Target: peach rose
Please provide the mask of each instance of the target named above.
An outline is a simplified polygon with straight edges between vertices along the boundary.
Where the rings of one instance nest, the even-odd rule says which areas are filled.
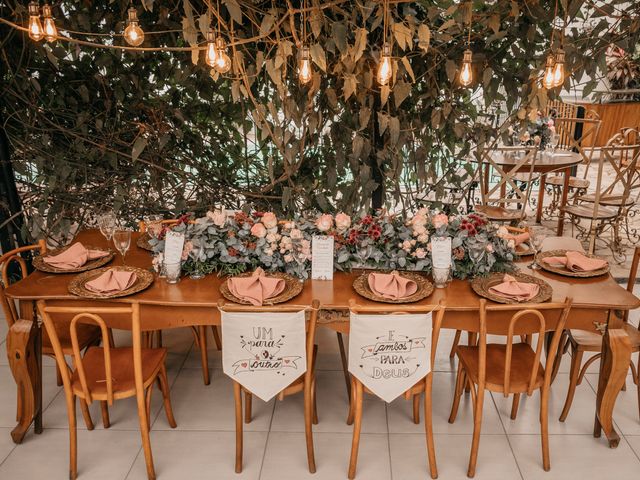
[[[440,228],[440,227],[448,225],[448,218],[446,214],[442,213],[441,214],[435,215],[433,218],[433,224],[436,229]]]
[[[262,223],[255,223],[251,228],[251,234],[259,238],[263,238],[267,235],[267,231],[265,227]]]
[[[338,213],[335,218],[335,221],[337,229],[342,231],[348,229],[351,225],[351,217],[348,215],[344,213]]]
[[[417,248],[415,252],[414,253],[415,257],[422,259],[426,257],[426,251],[422,248]]]
[[[333,225],[333,217],[329,214],[323,214],[318,217],[316,221],[316,226],[320,232],[325,232],[331,229]]]
[[[266,212],[262,217],[262,222],[267,229],[269,229],[277,227],[278,223],[278,222],[277,218],[275,214],[271,212]]]
[[[214,224],[215,225],[219,227],[223,227],[226,223],[226,213],[224,209],[220,210],[210,211],[208,211],[206,215]]]

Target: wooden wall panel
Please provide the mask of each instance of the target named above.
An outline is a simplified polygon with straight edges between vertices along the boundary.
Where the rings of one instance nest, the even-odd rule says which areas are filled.
[[[600,147],[604,146],[611,137],[620,131],[621,128],[629,127],[634,128],[640,128],[640,102],[622,102],[618,103],[608,103],[598,104],[578,103],[588,110],[593,110],[599,115],[602,122],[599,133],[593,145],[586,140],[584,146],[589,146]]]

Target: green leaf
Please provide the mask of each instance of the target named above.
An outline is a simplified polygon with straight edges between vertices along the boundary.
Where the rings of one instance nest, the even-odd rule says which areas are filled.
[[[325,52],[323,48],[320,43],[315,43],[310,47],[310,51],[311,57],[313,61],[322,71],[326,72],[327,67],[326,60]]]
[[[136,161],[147,146],[147,138],[140,136],[138,136],[133,145],[132,152],[131,156],[133,161]]]
[[[392,26],[392,32],[397,42],[399,47],[403,50],[411,50],[413,45],[413,41],[411,32],[410,28],[406,26],[402,23],[394,23]]]
[[[236,0],[224,0],[224,3],[231,17],[237,24],[242,25],[242,11],[240,6]]]
[[[395,107],[399,108],[402,103],[409,95],[411,93],[412,85],[401,80],[401,81],[397,82],[393,89]]]

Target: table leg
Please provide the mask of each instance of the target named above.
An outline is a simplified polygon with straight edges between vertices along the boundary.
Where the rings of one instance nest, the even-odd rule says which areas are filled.
[[[11,433],[13,441],[18,444],[22,442],[32,422],[34,422],[34,431],[38,434],[42,432],[42,401],[41,329],[34,317],[32,302],[23,302],[21,306],[21,319],[12,325],[7,335],[6,345],[9,364],[16,383],[18,394],[18,423]]]
[[[538,201],[536,215],[536,223],[541,223],[543,208],[546,179],[546,174],[541,174],[539,180],[539,184]]]
[[[598,385],[594,431],[594,436],[598,438],[603,430],[611,448],[617,448],[620,438],[613,425],[612,415],[617,397],[625,381],[631,358],[631,346],[629,338],[618,319],[614,319],[611,314],[610,323],[603,337],[602,354],[600,362],[600,372]]]
[[[564,220],[565,215],[564,210],[567,203],[569,188],[569,183],[571,171],[570,167],[564,170],[563,185],[562,194],[559,209],[559,216],[557,228],[557,236],[563,236]]]

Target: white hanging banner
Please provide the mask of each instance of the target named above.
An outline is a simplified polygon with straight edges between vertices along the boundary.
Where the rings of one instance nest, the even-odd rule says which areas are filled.
[[[305,310],[299,312],[287,313],[265,313],[221,312],[223,356],[223,372],[264,401],[268,401],[306,372],[306,351]]]
[[[385,401],[390,402],[424,378],[431,370],[430,360],[432,333],[432,314],[364,315],[351,313],[350,318],[349,351],[349,371],[370,390]]]

